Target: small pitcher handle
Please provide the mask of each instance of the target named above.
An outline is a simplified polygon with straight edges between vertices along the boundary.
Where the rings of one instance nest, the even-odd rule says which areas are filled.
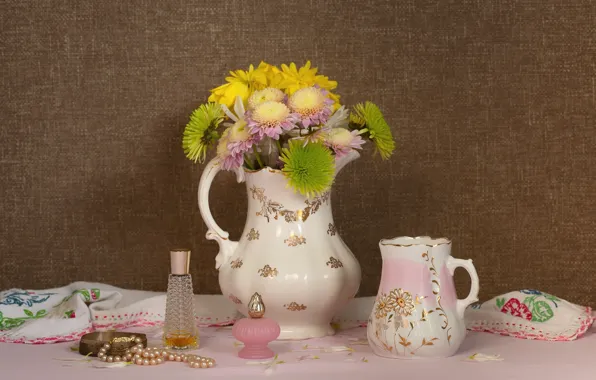
[[[213,158],[206,166],[200,179],[198,190],[198,204],[202,218],[208,228],[206,235],[207,240],[216,240],[219,246],[219,252],[216,257],[216,269],[218,269],[231,258],[238,245],[238,242],[229,240],[229,233],[220,228],[214,219],[210,211],[209,202],[209,192],[213,179],[220,170],[220,167],[217,158]],[[238,182],[242,182],[244,178],[243,173],[240,168],[237,172]]]
[[[462,267],[467,271],[471,278],[471,287],[469,295],[463,300],[458,299],[456,305],[456,309],[457,313],[460,318],[464,318],[464,313],[466,308],[471,304],[478,301],[479,285],[479,279],[475,268],[473,264],[471,259],[467,260],[452,258],[454,257],[450,257],[447,261],[446,266],[453,277],[454,272],[457,267]]]

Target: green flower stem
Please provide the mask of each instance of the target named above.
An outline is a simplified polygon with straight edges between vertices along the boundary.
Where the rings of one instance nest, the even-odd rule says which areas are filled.
[[[255,154],[257,161],[260,167],[261,168],[265,167],[264,166],[260,155],[256,148],[257,147],[253,147],[253,150]]]
[[[244,159],[244,161],[247,167],[252,170],[255,170],[254,167],[247,158],[245,154]]]

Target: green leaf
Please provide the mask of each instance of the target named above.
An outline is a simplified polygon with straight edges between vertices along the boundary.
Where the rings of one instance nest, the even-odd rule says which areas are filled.
[[[46,310],[42,310],[44,309],[40,310],[36,313],[35,318],[40,318],[46,315]]]
[[[535,301],[536,297],[537,296],[529,296],[524,299],[523,302],[525,304],[529,307],[531,307],[533,302]]]
[[[80,293],[84,298],[86,303],[91,301],[91,298],[88,290],[84,289],[83,289],[79,291],[79,295]]]
[[[504,307],[503,306],[505,302],[505,298],[497,298],[496,300],[496,304],[498,308]]]
[[[540,322],[544,322],[552,318],[554,314],[550,306],[544,301],[537,301],[533,304],[532,315],[532,321]]]
[[[34,317],[34,315],[30,310],[26,309],[24,309],[24,313],[28,316],[30,317]]]

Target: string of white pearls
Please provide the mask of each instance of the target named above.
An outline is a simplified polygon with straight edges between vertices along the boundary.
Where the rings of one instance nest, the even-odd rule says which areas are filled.
[[[101,360],[105,362],[113,362],[130,361],[134,354],[132,350],[134,349],[134,352],[138,352],[138,350],[143,350],[144,346],[141,338],[132,336],[131,340],[136,345],[131,348],[126,350],[124,356],[114,355],[110,355],[109,353],[111,349],[111,343],[106,343],[99,351],[97,356]]]
[[[173,353],[167,350],[155,347],[149,348],[144,347],[141,339],[137,337],[134,340],[135,345],[125,351],[124,355],[120,356],[116,355],[110,355],[111,344],[107,343],[101,348],[98,354],[98,358],[105,362],[131,362],[137,365],[158,365],[168,361],[181,362],[188,363],[191,368],[212,368],[215,364],[215,360],[211,358],[188,354],[181,354]]]

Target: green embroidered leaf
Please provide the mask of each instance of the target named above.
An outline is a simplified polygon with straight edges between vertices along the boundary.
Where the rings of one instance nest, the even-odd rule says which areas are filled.
[[[36,315],[35,313],[35,318],[40,318],[46,315],[47,314],[46,310],[42,310],[44,309],[37,311]]]
[[[84,289],[83,289],[79,291],[78,290],[79,294],[80,294],[84,297],[85,301],[86,302],[90,302],[91,300],[90,294],[88,290]]]
[[[505,302],[505,298],[497,298],[496,300],[496,304],[498,308],[504,307],[503,306]]]
[[[389,314],[388,318],[388,322],[392,322],[391,321],[394,315],[392,312],[391,314]]]
[[[91,290],[92,296],[94,300],[98,300],[100,297],[100,289],[94,288],[92,289]]]
[[[536,297],[537,296],[529,296],[524,299],[523,302],[525,304],[529,307],[531,307],[533,302],[535,301]]]
[[[4,318],[0,323],[0,330],[6,330],[14,328],[20,326],[25,323],[25,318]]]
[[[24,313],[28,316],[30,317],[34,317],[34,315],[30,310],[26,309],[24,309]]]
[[[554,314],[550,306],[544,301],[537,301],[533,304],[532,315],[532,321],[540,322],[544,322],[552,318]]]

